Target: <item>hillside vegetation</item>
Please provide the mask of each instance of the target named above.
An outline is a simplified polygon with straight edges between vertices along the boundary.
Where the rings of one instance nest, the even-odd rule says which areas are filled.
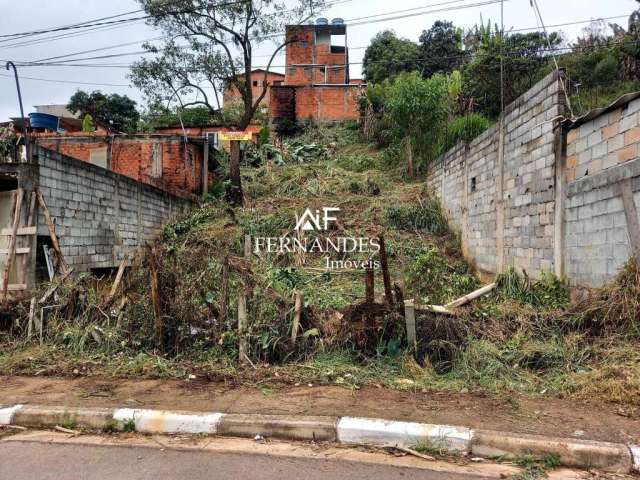
[[[423,313],[418,319],[418,351],[407,349],[402,299],[416,298],[426,304],[443,304],[482,285],[463,258],[456,234],[450,231],[439,205],[419,180],[406,181],[404,171],[387,153],[361,140],[356,126],[349,125],[312,129],[277,146],[266,144],[241,171],[246,199],[244,208],[232,208],[221,198],[223,189],[215,188],[206,204],[165,227],[159,239],[137,258],[118,297],[106,301],[99,280],[86,274],[58,288],[58,298],[51,298],[42,340],[26,338],[28,303],[16,303],[0,325],[0,374],[18,373],[170,377],[201,376],[256,384],[264,381],[330,383],[353,388],[368,383],[392,388],[482,391],[589,397],[637,404],[640,395],[640,277],[632,262],[615,283],[577,304],[570,304],[567,286],[550,274],[536,283],[512,270],[504,274],[494,292],[459,309],[454,317]],[[306,208],[338,207],[342,210],[331,235],[385,237],[396,306],[386,307],[381,272],[376,271],[376,303],[365,304],[365,272],[360,268],[327,269],[323,254],[263,254],[243,258],[243,237],[279,237],[293,230],[297,216]],[[247,358],[239,358],[237,323],[238,294],[247,295]],[[291,339],[296,294],[303,298],[299,333],[295,343]],[[157,291],[152,290],[154,273],[157,277]],[[121,295],[129,301],[121,310]]]

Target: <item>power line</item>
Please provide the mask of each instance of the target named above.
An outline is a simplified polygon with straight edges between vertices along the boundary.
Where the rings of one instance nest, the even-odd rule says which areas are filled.
[[[85,22],[46,29],[10,34],[6,34],[0,35],[0,38],[7,38],[12,39],[16,37],[20,38],[28,36],[40,35],[40,34],[71,30],[96,26],[119,24],[119,23],[143,20],[154,18],[154,15],[143,15],[145,16],[134,17],[125,19],[104,21],[96,21],[104,19],[96,19]],[[217,4],[212,5],[213,8],[246,4],[246,0],[236,0],[236,1]],[[192,9],[173,12],[168,12],[167,15],[172,15],[182,13],[186,13],[198,11],[200,9]],[[143,11],[144,10],[136,10],[136,11],[115,15],[107,18],[114,18]]]
[[[525,52],[528,54],[537,54],[550,53],[554,51],[572,51],[579,53],[592,49],[592,47],[573,45],[575,46],[546,48],[542,49],[530,49],[524,48],[507,50],[503,53],[509,55]],[[19,63],[22,67],[33,66],[63,66],[86,67],[101,67],[124,68],[130,68],[132,64],[73,64],[62,61],[60,62],[29,62]],[[134,52],[129,52],[99,56],[88,57],[75,59],[69,59],[69,61],[81,61],[121,57],[142,54],[153,53],[146,51],[138,51]],[[600,45],[604,48],[626,45],[636,45],[636,41],[627,42],[616,40]],[[457,55],[440,57],[442,59],[463,59],[468,57],[469,53]],[[395,62],[385,60],[373,60],[368,63],[381,63],[388,64]],[[397,63],[406,63],[411,60],[404,59],[395,61]],[[363,62],[350,62],[349,65],[361,65]],[[272,65],[273,68],[283,68],[287,65]],[[252,66],[255,68],[263,68],[266,66]],[[505,41],[509,42],[509,36]],[[419,60],[418,56],[415,60]]]
[[[576,53],[581,53],[605,49],[617,46],[632,45],[640,45],[640,40],[636,40],[626,42],[616,41],[595,46],[577,46],[542,48],[531,49],[527,48],[521,48],[501,51],[504,56],[516,58],[519,57],[523,58],[535,55],[541,55],[558,51],[564,51]],[[115,68],[122,68],[129,69],[133,65],[127,64],[80,64],[58,63],[43,63],[41,64],[32,64],[20,65],[24,67],[40,67],[44,66],[57,67],[79,67],[102,68],[106,67]],[[414,57],[400,60],[370,60],[367,64],[388,64],[408,65],[414,64],[419,65],[426,61],[421,57]],[[470,52],[465,54],[452,55],[438,57],[442,60],[460,60],[467,59],[477,52]],[[305,66],[291,65],[271,65],[271,68],[289,68],[293,67],[302,68],[320,68],[327,65],[323,65],[318,64]],[[363,61],[357,62],[349,62],[345,64],[328,65],[331,68],[344,68],[344,66],[349,66],[364,65]],[[122,56],[139,54],[139,52],[132,52],[127,54],[116,54],[90,58],[109,58]],[[253,65],[252,67],[258,69],[267,67],[267,65]],[[191,70],[191,73],[197,73],[199,70]],[[499,62],[500,58],[495,58],[495,62]]]
[[[105,86],[122,87],[126,87],[131,88],[131,86],[123,84],[103,83],[86,82],[78,81],[59,80],[53,79],[42,78],[26,76],[21,75],[19,80],[28,80],[48,82],[53,83],[57,83],[79,85]],[[14,78],[10,75],[4,74],[0,74],[0,77]]]
[[[351,24],[349,26],[358,26],[403,18],[410,16],[420,16],[432,13],[436,13],[444,11],[449,11],[499,3],[502,0],[487,0],[482,2],[430,10],[409,14],[411,15],[403,15],[399,17],[387,17],[378,19],[359,22]],[[350,21],[368,19],[385,15],[390,15],[408,12],[413,12],[417,9],[454,3],[458,3],[465,0],[454,0],[440,3],[426,5],[422,7],[397,10],[378,15],[358,17],[347,20]],[[285,33],[283,32],[253,37],[256,39],[264,39],[282,35]],[[342,0],[337,2],[334,2],[330,5],[332,6],[338,3],[344,3],[352,0]],[[32,65],[37,62],[25,62],[19,62],[24,65]],[[62,58],[67,55],[62,55],[55,58]],[[67,56],[72,56],[72,53]]]
[[[0,35],[0,38],[6,38],[17,39],[40,34],[63,30],[63,29],[78,28],[92,26],[91,23],[94,22],[98,22],[111,19],[120,17],[143,11],[144,10],[139,9],[132,11],[123,13],[99,18],[77,23],[60,26],[49,30],[34,31],[11,34]]]
[[[2,45],[0,40],[0,50],[7,49],[17,48],[47,43],[58,40],[61,40],[98,33],[135,26],[135,22],[127,24],[96,27],[90,28],[84,31],[52,35],[10,44],[6,45]]]

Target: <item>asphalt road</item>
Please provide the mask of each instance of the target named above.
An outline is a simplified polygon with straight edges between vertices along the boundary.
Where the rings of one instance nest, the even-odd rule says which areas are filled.
[[[288,479],[319,480],[392,480],[396,479],[427,480],[461,480],[481,478],[474,476],[437,472],[382,465],[368,464],[337,460],[305,458],[294,458],[249,454],[167,450],[133,447],[103,446],[10,442],[2,442],[0,446],[0,480],[182,480],[226,479],[241,480],[284,480]]]

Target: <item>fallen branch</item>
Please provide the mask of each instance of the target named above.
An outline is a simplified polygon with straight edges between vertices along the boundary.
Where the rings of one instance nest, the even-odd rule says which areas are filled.
[[[62,427],[58,425],[57,425],[53,428],[56,430],[65,433],[73,435],[78,435],[81,433],[78,431]]]
[[[398,446],[394,447],[394,448],[400,451],[417,457],[426,460],[431,461],[435,461],[436,459],[435,457],[423,454],[420,453],[412,449],[404,447]]]
[[[73,271],[73,268],[70,268],[61,278],[59,282],[52,285],[50,287],[43,295],[37,303],[41,304],[45,303],[52,294],[56,291],[59,286],[63,284]]]
[[[106,300],[107,303],[114,297],[121,282],[127,263],[127,259],[126,258],[121,261],[114,282],[112,286],[109,294]]]
[[[58,261],[58,266],[63,274],[68,273],[70,269],[64,259],[55,230],[55,226],[51,217],[47,206],[41,192],[38,190],[36,193],[39,206],[42,208],[52,242],[52,246],[56,254]]]
[[[496,287],[496,283],[492,283],[482,287],[472,292],[449,303],[444,306],[448,309],[455,308],[464,305],[472,300],[481,296],[488,293]]]

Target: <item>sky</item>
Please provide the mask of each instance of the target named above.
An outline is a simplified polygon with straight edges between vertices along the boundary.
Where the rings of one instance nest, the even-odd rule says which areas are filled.
[[[107,50],[81,55],[77,58],[123,53],[134,53],[126,57],[77,62],[82,63],[111,63],[124,66],[140,58],[141,42],[161,34],[142,21],[106,27],[67,38],[49,38],[37,43],[40,38],[60,35],[51,33],[45,35],[16,40],[1,36],[17,33],[57,27],[138,10],[140,5],[134,0],[0,0],[0,65],[4,65],[7,60],[31,62],[76,52],[97,49],[125,43],[130,44]],[[417,41],[422,31],[429,28],[437,20],[449,20],[459,27],[470,28],[482,19],[500,22],[500,3],[487,4],[487,0],[365,0],[330,0],[336,4],[318,16],[344,18],[348,27],[348,43],[351,63],[360,62],[371,39],[381,30],[392,29],[400,36]],[[66,104],[71,95],[79,89],[125,94],[143,105],[144,99],[139,91],[130,85],[127,68],[101,67],[22,66],[19,70],[25,114],[35,110],[33,105],[54,104]],[[636,0],[538,0],[543,20],[550,30],[561,30],[568,41],[575,40],[586,23],[555,28],[550,26],[599,18],[620,17],[609,21],[626,26],[626,18],[637,6]],[[505,29],[519,29],[534,28],[538,26],[530,0],[506,0],[504,4]],[[19,115],[15,81],[8,71],[0,69],[0,122]],[[394,20],[385,20],[349,27],[350,21],[354,23],[375,19],[357,20],[362,18],[405,9],[415,9],[404,14],[410,16]],[[262,45],[255,53],[254,65],[259,66],[276,46],[269,42]],[[360,65],[351,65],[351,78],[358,78],[361,74]],[[282,64],[285,60],[280,56],[273,64]],[[14,45],[28,41],[28,45]]]

